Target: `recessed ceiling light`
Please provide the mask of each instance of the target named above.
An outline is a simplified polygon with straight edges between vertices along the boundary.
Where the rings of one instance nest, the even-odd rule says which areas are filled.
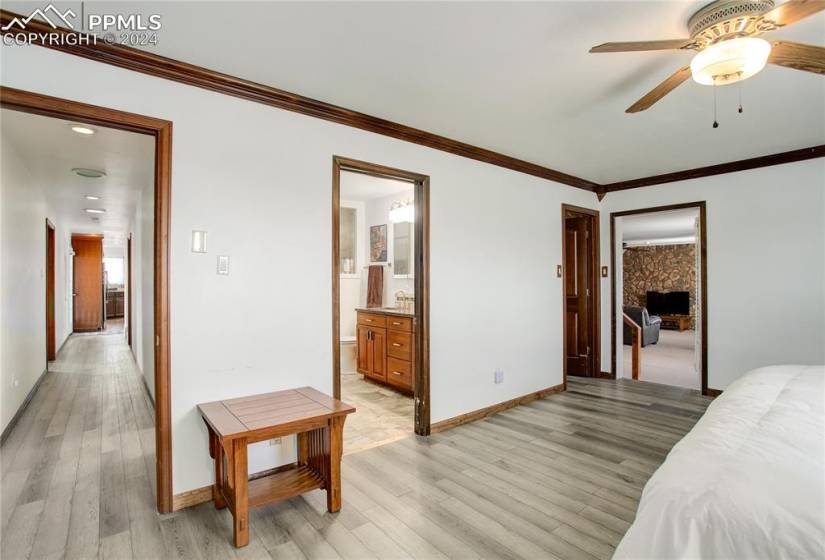
[[[98,178],[105,177],[106,173],[101,170],[92,169],[88,168],[73,168],[72,172],[80,176],[88,178]]]
[[[93,135],[96,131],[92,128],[88,126],[84,125],[76,124],[72,124],[74,125],[70,125],[71,130],[79,134],[86,135]]]
[[[100,198],[99,196],[91,195],[85,195],[84,199],[94,201],[100,200]]]
[[[86,207],[85,212],[95,214],[102,214],[106,212],[106,210],[105,209],[91,208],[87,208]]]

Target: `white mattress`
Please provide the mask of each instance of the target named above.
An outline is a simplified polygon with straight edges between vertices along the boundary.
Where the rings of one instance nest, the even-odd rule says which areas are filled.
[[[698,423],[673,449],[645,486],[635,521],[616,550],[614,559],[736,559],[778,558],[825,559],[825,366],[776,366],[754,370],[732,384],[709,407]]]

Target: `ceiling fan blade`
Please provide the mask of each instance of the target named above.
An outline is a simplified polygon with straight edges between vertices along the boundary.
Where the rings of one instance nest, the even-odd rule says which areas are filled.
[[[640,41],[628,42],[614,42],[601,44],[590,49],[589,53],[620,52],[670,50],[687,48],[692,43],[691,39],[676,39],[674,40]]]
[[[772,51],[767,62],[777,65],[804,71],[825,75],[825,47],[804,44],[780,40],[772,42]]]
[[[626,110],[627,113],[634,113],[646,110],[688,79],[691,75],[690,66],[685,66],[678,70],[661,83]]]
[[[789,0],[762,15],[761,22],[769,22],[778,27],[787,26],[810,16],[824,9],[825,9],[825,1],[821,0]]]

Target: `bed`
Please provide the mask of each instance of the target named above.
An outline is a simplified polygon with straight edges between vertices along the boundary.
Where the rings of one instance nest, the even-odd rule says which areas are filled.
[[[734,382],[710,406],[697,424],[673,449],[645,486],[635,520],[615,552],[614,559],[688,559],[825,558],[825,366],[775,366],[754,370]]]

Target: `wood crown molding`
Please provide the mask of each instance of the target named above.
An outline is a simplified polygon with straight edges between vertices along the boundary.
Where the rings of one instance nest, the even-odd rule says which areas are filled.
[[[33,44],[123,68],[291,111],[421,145],[593,192],[597,185],[588,180],[492,151],[401,124],[355,111],[247,80],[126,46],[103,44],[67,44],[55,42],[47,43],[35,37]],[[63,35],[82,35],[66,28],[55,29],[42,21],[32,20],[26,26],[26,31],[38,33],[57,33]],[[4,27],[21,15],[5,10],[0,10],[0,21]],[[3,34],[17,31],[7,30]]]
[[[597,187],[596,193],[603,191],[607,193],[636,188],[644,187],[735,172],[764,167],[789,163],[822,157],[825,157],[825,144],[811,147],[735,161],[692,169],[631,180],[611,183]]]
[[[546,167],[411,127],[205,68],[123,45],[46,43],[36,37],[32,44],[157,77],[271,106],[409,142],[589,191],[595,193],[600,201],[610,192],[655,185],[816,158],[825,156],[825,145],[817,146],[704,167],[624,181],[602,184]],[[75,31],[63,28],[55,29],[41,21],[31,19],[26,26],[26,31],[46,34],[83,35]],[[0,10],[0,24],[5,27],[15,18],[24,17],[8,10]],[[15,32],[7,29],[3,35]]]

